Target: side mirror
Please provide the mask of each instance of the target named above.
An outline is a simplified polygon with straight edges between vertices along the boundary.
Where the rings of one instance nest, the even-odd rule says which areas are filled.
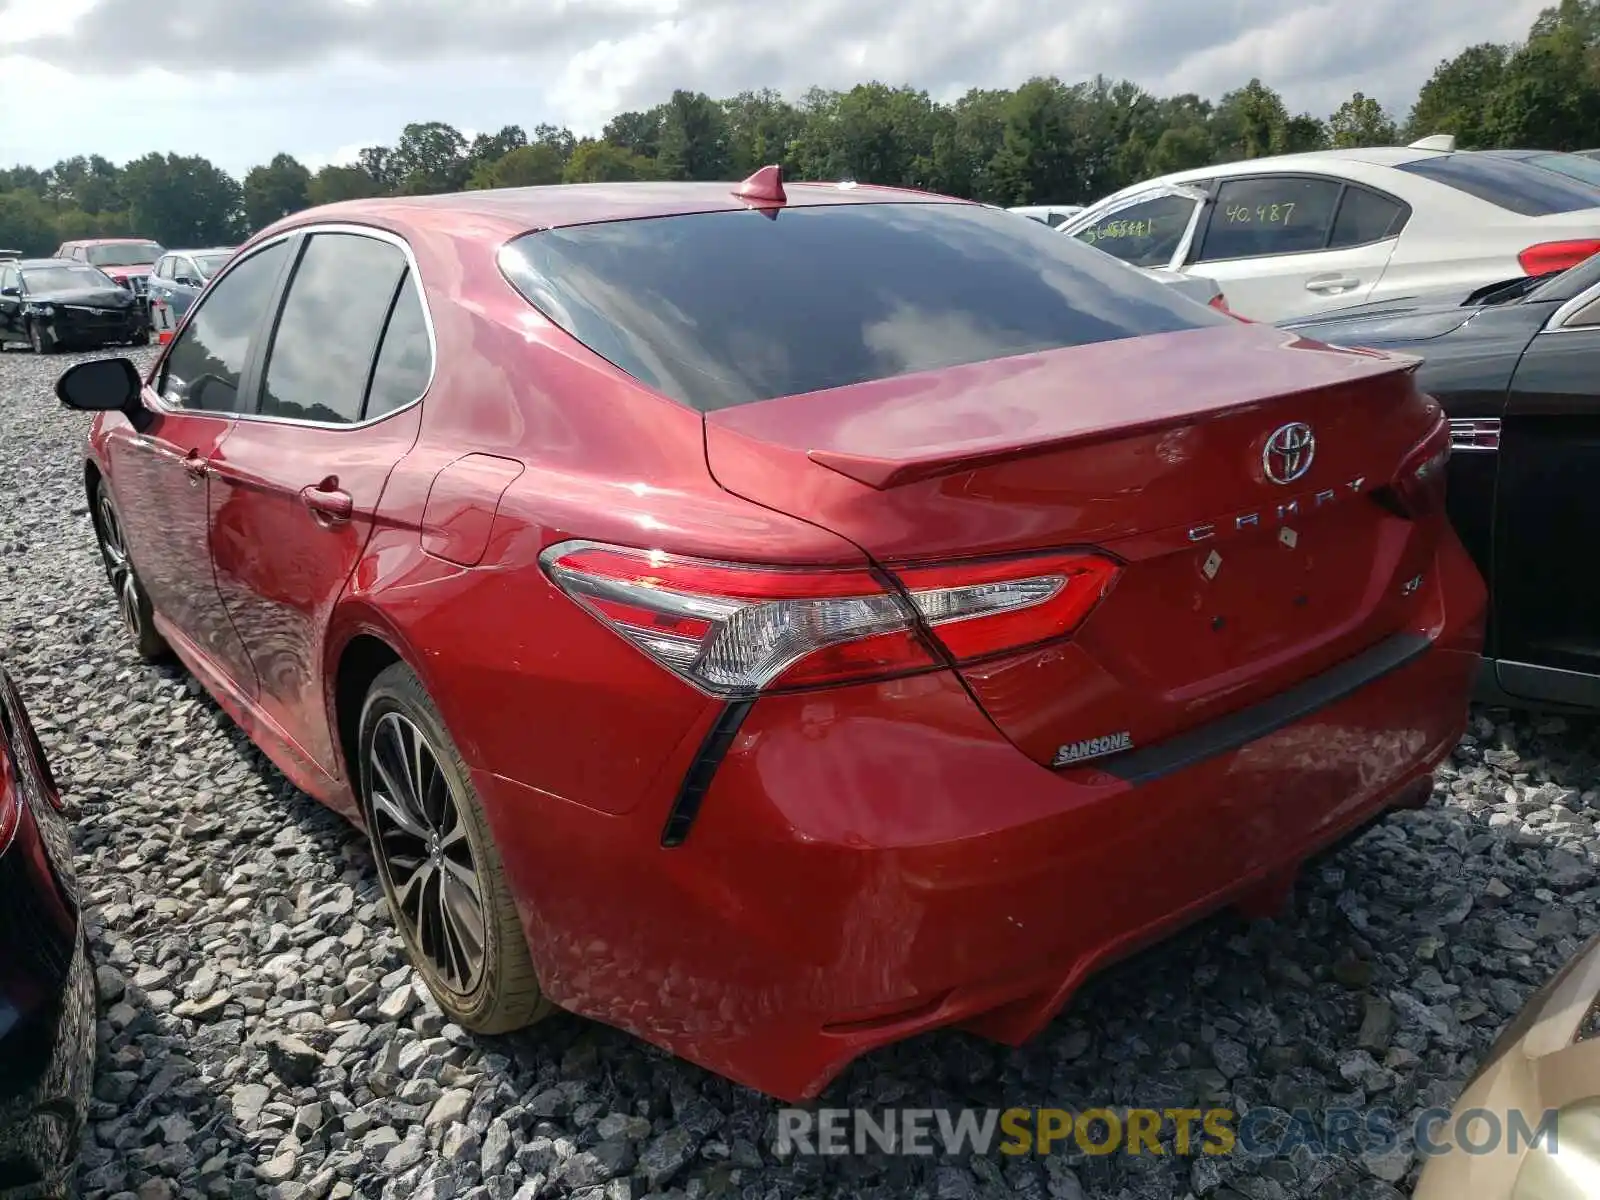
[[[66,370],[56,382],[56,395],[65,407],[79,411],[96,412],[131,412],[139,408],[142,380],[134,363],[125,357],[84,361]]]
[[[19,297],[21,293],[20,285],[12,285],[0,289],[0,296],[13,297]]]
[[[203,286],[201,281],[191,276],[178,276],[175,281],[181,285],[197,289]]]

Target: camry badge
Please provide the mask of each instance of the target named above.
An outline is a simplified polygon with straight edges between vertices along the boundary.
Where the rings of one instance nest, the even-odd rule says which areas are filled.
[[[1280,427],[1271,434],[1264,445],[1261,458],[1263,472],[1270,481],[1280,485],[1287,485],[1301,479],[1309,470],[1315,454],[1315,438],[1310,426],[1302,422],[1293,422]]]
[[[1051,766],[1058,767],[1070,765],[1131,749],[1133,745],[1130,732],[1123,731],[1117,733],[1062,745],[1055,755]]]

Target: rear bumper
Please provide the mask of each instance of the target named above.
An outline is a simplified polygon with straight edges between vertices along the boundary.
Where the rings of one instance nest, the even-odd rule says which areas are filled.
[[[78,1141],[86,1119],[94,1056],[95,995],[80,918],[66,821],[53,804],[54,786],[34,756],[32,732],[9,684],[0,671],[0,703],[8,706],[18,736],[10,751],[24,797],[21,820],[10,842],[0,852],[0,1197],[10,1200],[56,1195],[72,1169]]]
[[[1027,758],[1000,734],[951,675],[762,699],[745,719],[681,847],[661,848],[662,821],[672,797],[623,817],[606,816],[479,772],[545,989],[563,1006],[622,1027],[755,1088],[788,1099],[810,1099],[859,1054],[930,1028],[954,1025],[1015,1045],[1038,1033],[1092,971],[1231,901],[1255,908],[1282,899],[1302,861],[1396,805],[1425,802],[1432,770],[1462,734],[1483,631],[1484,586],[1453,536],[1439,552],[1424,649],[1249,740],[1134,783],[1094,765],[1056,773]]]

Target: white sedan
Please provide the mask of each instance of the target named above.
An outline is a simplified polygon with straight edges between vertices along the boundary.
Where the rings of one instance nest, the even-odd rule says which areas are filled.
[[[1537,275],[1567,268],[1600,251],[1600,188],[1502,155],[1454,151],[1451,138],[1426,138],[1413,146],[1318,152],[1241,161],[1177,173],[1131,187],[1090,206],[1060,226],[1061,231],[1136,266],[1206,276],[1219,282],[1234,313],[1257,320],[1276,321],[1422,290],[1455,289],[1465,292],[1521,273]]]

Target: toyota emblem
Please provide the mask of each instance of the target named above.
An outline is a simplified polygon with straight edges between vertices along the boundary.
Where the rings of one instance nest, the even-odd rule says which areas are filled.
[[[1311,427],[1303,422],[1293,422],[1277,428],[1267,439],[1262,452],[1262,468],[1267,480],[1280,485],[1287,485],[1301,479],[1310,469],[1315,453],[1316,442]]]

